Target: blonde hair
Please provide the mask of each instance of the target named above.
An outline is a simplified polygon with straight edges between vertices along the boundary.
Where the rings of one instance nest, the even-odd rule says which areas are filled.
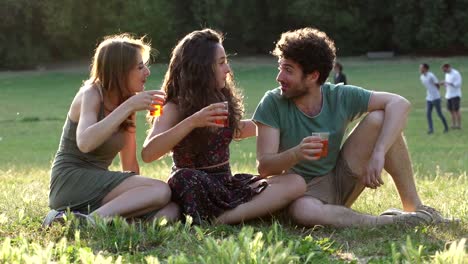
[[[149,61],[151,54],[151,47],[149,43],[145,42],[144,37],[136,38],[127,32],[122,34],[106,36],[96,49],[93,57],[89,79],[85,81],[85,84],[102,89],[104,108],[108,105],[108,99],[110,94],[115,95],[118,99],[118,106],[134,94],[127,87],[128,76],[130,72],[137,64],[137,54],[140,53],[145,64]],[[123,123],[121,127],[126,128],[130,126],[135,126],[130,115],[126,122]],[[114,109],[105,108],[111,112]]]

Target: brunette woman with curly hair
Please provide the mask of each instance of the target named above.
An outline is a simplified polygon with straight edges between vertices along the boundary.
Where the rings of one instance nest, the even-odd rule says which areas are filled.
[[[149,162],[159,159],[172,150],[174,164],[172,173],[168,182],[172,192],[172,198],[181,208],[182,213],[191,216],[194,222],[212,221],[218,223],[232,224],[269,214],[284,207],[305,192],[305,181],[297,175],[289,174],[265,179],[249,174],[238,174],[232,175],[229,162],[229,145],[232,139],[240,139],[256,135],[256,125],[250,120],[242,120],[243,110],[242,98],[234,84],[233,77],[222,43],[223,39],[221,34],[211,29],[204,29],[187,34],[175,47],[163,85],[163,89],[167,96],[162,115],[153,120],[153,126],[143,146],[142,155],[144,161]]]

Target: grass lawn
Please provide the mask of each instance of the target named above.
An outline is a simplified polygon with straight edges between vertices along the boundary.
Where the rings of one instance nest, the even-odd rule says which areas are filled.
[[[50,166],[57,147],[68,108],[80,84],[87,76],[87,68],[0,73],[0,187],[0,262],[39,263],[55,262],[102,263],[126,262],[165,263],[326,263],[344,262],[365,263],[421,263],[425,262],[444,263],[468,263],[467,247],[468,227],[468,125],[461,130],[452,130],[447,134],[442,133],[443,127],[437,115],[433,114],[435,133],[428,136],[425,112],[425,90],[419,80],[418,65],[423,62],[429,63],[433,72],[440,79],[444,78],[439,66],[446,61],[461,72],[462,77],[468,78],[468,57],[448,58],[401,58],[389,60],[368,60],[364,58],[344,58],[340,60],[350,83],[370,89],[394,92],[402,95],[411,101],[412,109],[405,132],[412,159],[419,192],[424,202],[439,209],[445,215],[460,218],[461,224],[407,228],[392,226],[377,228],[344,228],[340,229],[320,227],[309,229],[295,226],[286,220],[263,219],[236,226],[192,226],[180,223],[168,224],[163,221],[146,224],[131,225],[119,220],[109,227],[100,222],[96,228],[78,227],[71,220],[62,226],[56,225],[48,231],[39,229],[42,219],[48,211],[47,202]],[[245,95],[246,117],[250,117],[265,91],[276,87],[276,60],[272,57],[262,58],[235,58],[232,63],[236,78]],[[384,174],[385,185],[377,190],[366,190],[352,208],[357,211],[378,214],[390,207],[401,207],[397,193],[389,176]],[[234,172],[256,173],[255,162],[255,138],[231,144],[231,159]],[[171,165],[170,158],[149,164],[140,163],[142,174],[164,180],[168,177]],[[159,89],[167,65],[160,64],[152,66],[147,89]],[[147,128],[143,113],[138,113],[138,147],[140,152]],[[462,100],[462,115],[466,121],[467,103]],[[111,167],[120,169],[117,159]],[[444,109],[445,116],[450,123],[449,113]]]

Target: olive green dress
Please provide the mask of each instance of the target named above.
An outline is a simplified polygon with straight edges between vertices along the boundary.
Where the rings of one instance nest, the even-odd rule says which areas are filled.
[[[88,153],[84,153],[79,150],[76,140],[76,132],[78,123],[73,122],[68,116],[64,125],[58,151],[53,162],[51,173],[49,201],[50,208],[60,211],[69,209],[72,211],[77,211],[88,214],[101,206],[102,200],[107,194],[126,179],[136,174],[135,172],[131,172],[109,171],[108,168],[119,151],[123,148],[124,142],[124,131],[120,129],[96,149]],[[104,119],[104,107],[101,102],[99,120]]]

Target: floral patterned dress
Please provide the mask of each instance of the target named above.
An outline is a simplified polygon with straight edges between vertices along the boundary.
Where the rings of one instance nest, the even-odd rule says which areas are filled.
[[[224,211],[232,209],[243,203],[250,201],[254,196],[264,190],[268,185],[266,181],[262,181],[254,188],[249,185],[261,180],[261,177],[248,174],[238,174],[232,175],[229,163],[207,169],[197,169],[195,168],[206,167],[222,163],[229,160],[229,145],[233,137],[233,130],[229,127],[215,129],[208,137],[206,142],[198,142],[209,147],[198,153],[188,150],[185,146],[191,139],[191,133],[173,148],[173,160],[174,164],[170,178],[168,183],[172,191],[172,200],[178,204],[185,215],[190,215],[193,219],[193,223],[198,224],[204,221],[208,221],[222,214]]]

